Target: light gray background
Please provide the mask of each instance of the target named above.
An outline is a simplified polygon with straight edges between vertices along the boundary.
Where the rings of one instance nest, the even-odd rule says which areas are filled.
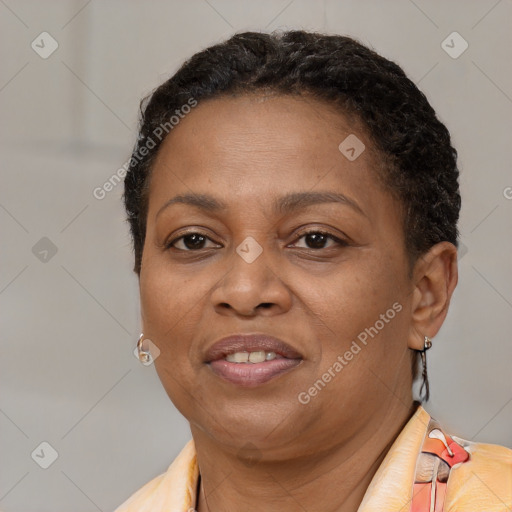
[[[512,446],[512,389],[511,369],[512,294],[510,257],[512,246],[512,181],[510,162],[512,83],[510,64],[512,2],[508,0],[456,1],[225,0],[161,1],[28,1],[0,0],[0,51],[1,165],[0,218],[2,233],[0,292],[1,319],[0,464],[0,507],[3,512],[112,510],[145,483],[165,470],[190,436],[187,422],[178,414],[161,386],[153,366],[145,367],[132,354],[139,332],[138,285],[132,269],[130,242],[121,204],[122,184],[98,201],[91,192],[115,174],[129,156],[134,141],[139,99],[171,74],[187,56],[238,31],[302,28],[352,35],[399,63],[424,92],[451,132],[460,156],[463,205],[460,225],[465,252],[460,259],[460,277],[448,318],[428,355],[432,395],[426,409],[445,424],[448,431],[468,439]],[[41,58],[30,46],[43,30],[50,33],[60,46],[48,59]],[[453,60],[440,45],[455,30],[470,44],[461,56]],[[45,440],[58,452],[58,458],[46,471],[30,455]],[[58,252],[44,262],[34,255],[32,247],[45,236],[55,244]]]

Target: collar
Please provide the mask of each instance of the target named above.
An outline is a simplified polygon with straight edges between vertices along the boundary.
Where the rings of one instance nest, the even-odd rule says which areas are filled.
[[[411,484],[414,479],[416,463],[431,417],[420,404],[414,413],[393,443],[374,476],[368,488],[357,512],[381,512],[385,510],[406,510],[405,505],[410,502]],[[191,438],[165,472],[149,482],[127,500],[114,512],[183,512],[195,509],[199,472],[194,442]]]

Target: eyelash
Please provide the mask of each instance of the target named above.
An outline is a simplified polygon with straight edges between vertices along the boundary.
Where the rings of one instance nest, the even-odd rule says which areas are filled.
[[[319,229],[310,229],[312,230],[305,231],[298,234],[298,240],[308,235],[313,234],[319,234],[327,237],[336,242],[340,246],[344,247],[349,246],[348,242],[337,237],[330,233],[330,232]],[[188,249],[176,249],[173,245],[187,236],[194,235],[198,235],[212,241],[206,234],[199,231],[190,231],[166,243],[165,244],[165,249],[175,249],[182,252],[198,252],[203,249],[192,250]],[[314,251],[319,251],[325,249],[329,249],[329,247],[319,248],[321,249],[308,248],[304,248]]]

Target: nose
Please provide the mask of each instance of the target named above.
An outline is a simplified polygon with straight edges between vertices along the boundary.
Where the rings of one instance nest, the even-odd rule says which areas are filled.
[[[228,314],[244,316],[254,316],[258,314],[269,316],[286,312],[291,306],[292,301],[290,290],[280,276],[279,265],[271,261],[271,250],[262,248],[261,253],[254,259],[245,257],[245,254],[240,250],[244,248],[243,242],[239,247],[240,252],[234,252],[232,256],[232,264],[230,269],[219,282],[211,296],[212,304],[219,314]]]

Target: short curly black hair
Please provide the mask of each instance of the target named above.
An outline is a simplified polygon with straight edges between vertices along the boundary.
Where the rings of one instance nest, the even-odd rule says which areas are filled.
[[[178,121],[194,102],[221,96],[265,92],[314,98],[328,103],[360,122],[381,159],[375,174],[401,204],[405,244],[411,265],[434,245],[446,240],[458,247],[458,221],[461,203],[458,180],[457,153],[451,144],[450,134],[424,95],[397,64],[386,59],[354,39],[344,36],[294,30],[274,33],[247,32],[237,33],[227,40],[198,52],[185,62],[174,75],[141,101],[139,133],[124,182],[124,202],[132,234],[135,257],[134,270],[139,276],[146,229],[149,181],[152,165],[163,140],[161,127],[166,126],[165,135],[173,128],[172,117]],[[417,366],[415,358],[412,372],[416,376]]]

